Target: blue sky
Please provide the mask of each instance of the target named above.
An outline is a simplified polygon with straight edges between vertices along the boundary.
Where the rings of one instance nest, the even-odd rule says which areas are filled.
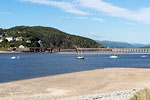
[[[148,0],[1,0],[0,3],[0,27],[3,28],[8,28],[21,25],[36,26],[38,25],[43,26],[47,26],[56,28],[68,33],[82,36],[91,38],[97,40],[104,40],[121,41],[133,43],[143,43],[145,44],[150,43],[150,1]]]

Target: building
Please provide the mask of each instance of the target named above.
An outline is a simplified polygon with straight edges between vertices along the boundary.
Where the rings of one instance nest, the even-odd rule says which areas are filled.
[[[0,39],[0,44],[3,40],[4,39]]]
[[[12,37],[6,37],[6,40],[10,41],[9,42],[14,40],[14,38]]]
[[[27,40],[26,43],[32,43],[31,40]]]
[[[20,45],[19,48],[26,48],[22,45]]]
[[[16,33],[26,33],[26,31],[19,31]]]
[[[16,39],[14,40],[18,41],[22,41],[22,37],[16,37]]]

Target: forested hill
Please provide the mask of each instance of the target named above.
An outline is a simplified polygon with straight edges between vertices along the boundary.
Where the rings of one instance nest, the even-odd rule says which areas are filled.
[[[61,31],[57,29],[49,27],[36,26],[32,27],[26,26],[18,26],[8,29],[0,29],[0,39],[3,41],[0,44],[1,49],[3,47],[7,48],[12,47],[20,47],[18,46],[22,45],[26,47],[38,47],[40,46],[38,42],[40,40],[42,41],[42,45],[45,47],[58,48],[77,48],[75,47],[82,48],[94,48],[103,47],[102,45],[91,39],[79,36],[71,35],[67,33]],[[13,40],[9,41],[6,39],[11,37],[12,37],[13,37]]]

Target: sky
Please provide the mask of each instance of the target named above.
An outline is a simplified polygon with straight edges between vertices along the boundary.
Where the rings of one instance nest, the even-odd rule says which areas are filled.
[[[70,34],[78,35],[90,38],[96,40],[102,40],[119,41],[133,43],[137,43],[150,44],[150,0],[0,0],[0,28],[2,28],[6,29],[11,27],[23,25],[28,26],[40,26],[53,27]]]

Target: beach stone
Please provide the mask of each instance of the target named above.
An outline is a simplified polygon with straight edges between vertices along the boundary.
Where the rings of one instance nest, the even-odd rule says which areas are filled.
[[[96,94],[84,96],[77,97],[71,98],[60,99],[63,100],[127,100],[132,96],[133,96],[136,91],[141,90],[139,89],[134,90],[136,89],[132,90],[117,91],[106,93]]]

